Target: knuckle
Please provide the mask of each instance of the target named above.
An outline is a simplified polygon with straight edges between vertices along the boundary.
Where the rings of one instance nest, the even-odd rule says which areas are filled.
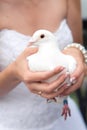
[[[48,99],[51,99],[55,97],[55,95],[50,94],[49,96],[48,94]]]
[[[24,76],[23,79],[24,82],[28,82],[28,80],[27,76]]]
[[[43,97],[47,99],[51,99],[52,98],[51,94],[46,94],[46,93],[42,95]]]
[[[30,77],[26,74],[24,74],[23,79],[23,81],[27,83],[28,82],[30,81]]]
[[[47,99],[51,99],[51,96],[50,95],[46,95],[46,97]]]
[[[43,93],[41,96],[47,99],[48,97],[46,93]]]
[[[31,92],[35,91],[34,90],[32,85],[30,84],[29,83],[28,88],[30,91]]]
[[[48,88],[46,89],[47,93],[51,93],[52,91],[52,89],[50,88]]]
[[[32,89],[29,85],[28,88],[31,93],[32,91]]]
[[[33,92],[33,90],[30,86],[29,88],[29,91],[32,92]]]
[[[49,84],[45,87],[45,92],[48,93],[52,93],[54,89],[53,85]]]

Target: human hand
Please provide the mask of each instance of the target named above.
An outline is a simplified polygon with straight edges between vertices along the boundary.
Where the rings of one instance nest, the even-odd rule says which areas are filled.
[[[61,89],[61,85],[66,79],[69,75],[64,73],[62,75],[55,80],[54,81],[47,83],[49,82],[39,81],[34,82],[26,83],[26,85],[32,93],[38,94],[39,95],[43,97],[48,99],[52,99],[58,96],[60,92],[61,93],[68,87],[65,83],[62,87]],[[44,81],[45,78],[49,78],[55,75],[56,74],[61,72],[62,70],[63,72],[63,68],[59,67],[55,69],[53,69],[55,70],[49,73],[51,75],[47,76],[48,74],[43,76],[46,76],[42,78]]]
[[[82,54],[78,49],[73,47],[74,48],[68,48],[67,50],[63,50],[63,53],[66,54],[72,55],[77,61],[77,67],[74,73],[70,74],[72,75],[70,76],[73,81],[73,84],[69,87],[62,93],[60,93],[60,95],[65,96],[70,94],[76,90],[81,87],[85,74],[85,66],[84,59]]]
[[[55,80],[54,82],[48,83],[40,82],[46,80],[55,75],[61,72],[61,70],[62,72],[64,68],[62,67],[58,67],[53,70],[54,71],[40,72],[34,72],[30,71],[28,66],[27,63],[26,57],[33,54],[34,53],[38,51],[38,49],[36,48],[29,48],[29,47],[25,49],[23,53],[19,56],[18,57],[15,61],[14,64],[14,72],[17,79],[24,82],[31,92],[33,92],[39,94],[38,92],[41,92],[39,91],[43,92],[43,97],[54,97],[59,94],[56,93],[52,91],[54,90],[64,81],[66,76],[62,75],[60,78],[60,82],[59,80]],[[64,88],[63,89],[64,91]]]

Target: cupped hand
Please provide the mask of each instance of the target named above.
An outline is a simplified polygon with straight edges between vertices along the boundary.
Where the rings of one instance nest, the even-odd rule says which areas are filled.
[[[60,93],[60,95],[65,96],[70,94],[80,88],[83,82],[85,75],[85,65],[84,58],[81,52],[77,49],[73,47],[74,48],[68,48],[67,50],[63,50],[63,53],[66,54],[72,55],[77,61],[77,67],[75,71],[70,75],[72,76],[70,76],[72,81],[73,81],[71,86],[66,89],[65,89],[63,93]]]
[[[14,64],[14,72],[17,79],[21,81],[19,82],[24,82],[31,92],[39,94],[38,92],[42,91],[41,92],[43,93],[42,96],[48,98],[52,98],[58,95],[59,92],[54,92],[55,89],[58,88],[59,85],[63,83],[67,76],[65,75],[67,74],[63,74],[59,79],[57,79],[54,81],[50,83],[41,82],[45,80],[46,80],[59,73],[62,71],[63,71],[64,68],[60,66],[51,71],[41,72],[34,72],[30,71],[27,63],[26,57],[33,54],[37,52],[38,50],[37,48],[27,47],[22,54],[21,53],[15,61]],[[61,91],[60,89],[61,93],[64,89],[63,87]]]
[[[32,93],[38,94],[39,95],[45,98],[50,99],[57,97],[59,94],[60,93],[62,93],[67,87],[65,83],[61,89],[61,84],[65,81],[68,76],[67,74],[62,74],[62,75],[53,81],[49,83],[42,81],[27,83],[26,85]],[[57,71],[55,72],[60,73],[62,70],[59,68],[57,68]],[[53,71],[51,76],[55,75],[56,73]],[[48,76],[47,78],[49,78]]]

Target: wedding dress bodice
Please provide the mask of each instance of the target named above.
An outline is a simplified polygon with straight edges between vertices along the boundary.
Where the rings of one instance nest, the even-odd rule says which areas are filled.
[[[22,83],[18,85],[18,86],[5,96],[1,98],[0,99],[0,122],[2,126],[4,126],[10,130],[11,127],[12,129],[13,130],[31,130],[35,128],[35,130],[39,130],[40,127],[41,129],[42,130],[43,130],[42,127],[44,127],[44,129],[49,130],[49,129],[53,123],[57,120],[60,113],[60,109],[62,106],[62,104],[58,105],[59,104],[53,103],[47,104],[46,100],[38,95],[32,94],[24,84],[25,83]],[[0,31],[0,71],[1,71],[5,68],[12,62],[15,60],[18,55],[22,53],[22,52],[27,46],[31,37],[20,33],[14,30],[4,29]],[[67,24],[66,20],[63,20],[60,25],[60,26],[54,34],[56,37],[57,38],[60,49],[63,49],[66,45],[71,43],[73,42],[73,38],[70,30]],[[39,126],[38,124],[39,121]],[[28,129],[29,128],[31,129]],[[39,129],[36,129],[37,128]]]

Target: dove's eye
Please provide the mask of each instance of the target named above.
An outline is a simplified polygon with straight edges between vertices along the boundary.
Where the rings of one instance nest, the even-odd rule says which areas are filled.
[[[40,37],[40,38],[44,38],[45,36],[43,33]]]

